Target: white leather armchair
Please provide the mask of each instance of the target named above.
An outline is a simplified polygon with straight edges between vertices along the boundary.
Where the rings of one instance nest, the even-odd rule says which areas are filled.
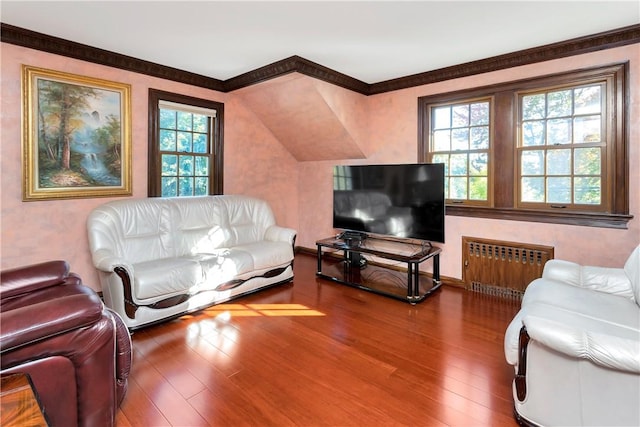
[[[545,266],[542,278],[533,281],[526,289],[521,309],[508,327],[505,337],[505,356],[516,372],[513,388],[516,415],[522,423],[544,426],[594,425],[605,426],[640,425],[640,246],[637,246],[622,268],[608,268],[582,265],[562,260],[550,260]]]

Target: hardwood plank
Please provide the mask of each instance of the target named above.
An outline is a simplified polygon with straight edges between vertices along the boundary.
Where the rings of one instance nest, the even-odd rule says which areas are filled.
[[[439,426],[517,426],[512,414],[511,383],[514,370],[504,361],[503,348],[504,331],[520,306],[516,302],[445,286],[423,302],[413,305],[317,278],[315,274],[315,257],[299,253],[296,257],[294,282],[267,290],[159,325],[138,331],[133,335],[134,357],[129,390],[117,416],[117,426],[183,425],[246,426]]]

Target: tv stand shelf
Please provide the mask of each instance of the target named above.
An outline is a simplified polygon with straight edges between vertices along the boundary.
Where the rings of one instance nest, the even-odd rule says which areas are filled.
[[[370,236],[356,244],[348,244],[344,240],[335,237],[323,239],[316,242],[317,248],[317,276],[329,280],[390,297],[413,304],[422,301],[434,292],[441,286],[439,270],[439,257],[441,249],[430,244],[424,245]],[[406,272],[400,271],[391,265],[381,264],[361,264],[360,259],[363,254],[366,254],[406,264]],[[433,265],[432,279],[420,274],[419,265],[428,259],[432,259]],[[323,249],[342,251],[342,257],[330,257],[323,253]]]

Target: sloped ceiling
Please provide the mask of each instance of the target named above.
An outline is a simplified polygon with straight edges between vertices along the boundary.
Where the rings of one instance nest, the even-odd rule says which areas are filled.
[[[292,155],[298,161],[338,160],[345,159],[361,159],[366,157],[358,137],[362,123],[355,123],[349,119],[353,113],[357,115],[358,105],[354,105],[352,96],[364,97],[336,87],[328,88],[326,83],[295,73],[287,75],[239,90],[236,93],[244,103]]]

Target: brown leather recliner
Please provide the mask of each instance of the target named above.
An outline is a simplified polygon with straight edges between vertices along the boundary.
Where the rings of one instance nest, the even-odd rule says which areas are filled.
[[[0,277],[0,362],[2,375],[20,372],[29,374],[48,422],[53,426],[114,426],[116,411],[126,392],[132,357],[130,335],[121,318],[105,307],[96,292],[82,284],[80,277],[70,272],[66,261],[51,261],[43,263],[2,271]]]

